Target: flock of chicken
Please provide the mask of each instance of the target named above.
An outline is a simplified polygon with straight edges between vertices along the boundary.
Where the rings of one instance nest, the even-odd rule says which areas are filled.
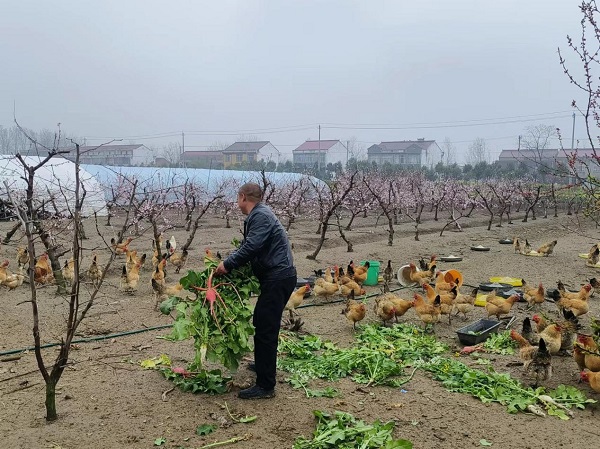
[[[592,336],[579,333],[579,318],[589,312],[589,299],[596,292],[600,292],[600,283],[594,278],[577,292],[568,292],[562,282],[558,281],[556,290],[552,292],[551,297],[557,309],[559,318],[551,320],[541,313],[541,309],[546,300],[546,290],[542,283],[532,286],[522,279],[522,293],[503,298],[495,290],[486,295],[485,308],[487,316],[499,319],[509,314],[517,301],[523,300],[527,302],[529,311],[537,309],[538,313],[524,319],[521,333],[511,329],[511,336],[519,345],[519,355],[524,367],[524,375],[533,377],[536,385],[552,376],[552,357],[572,352],[580,372],[580,380],[587,380],[594,390],[600,392],[600,352]],[[449,325],[452,317],[461,314],[466,318],[474,308],[478,293],[477,287],[468,294],[459,292],[458,280],[437,269],[436,255],[432,255],[429,261],[419,260],[420,271],[415,264],[410,264],[409,279],[423,289],[423,294],[415,293],[410,301],[390,291],[390,284],[394,278],[394,271],[389,260],[383,274],[383,288],[381,293],[375,297],[373,311],[384,325],[406,314],[409,309],[414,309],[417,317],[425,325],[433,325],[441,320],[443,315],[447,315]],[[364,302],[356,300],[355,296],[366,294],[363,286],[369,267],[368,261],[364,266],[357,266],[351,261],[346,273],[339,267],[327,267],[324,271],[318,270],[312,294],[326,299],[338,294],[347,297],[343,313],[356,330],[356,324],[363,320],[368,312]],[[307,284],[292,293],[285,308],[290,314],[290,319],[311,287]],[[539,247],[535,252],[546,257],[551,254],[556,244],[556,240]],[[532,251],[529,242],[525,239],[525,247],[517,249],[523,255]],[[464,348],[464,353],[482,349],[482,345]],[[519,239],[514,239],[516,253]]]

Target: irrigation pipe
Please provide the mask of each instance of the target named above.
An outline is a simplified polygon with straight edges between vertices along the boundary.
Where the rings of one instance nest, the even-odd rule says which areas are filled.
[[[340,299],[323,303],[303,304],[295,308],[297,309],[312,307],[329,305],[348,301],[345,297],[344,299]],[[360,301],[362,299],[369,299],[369,298],[381,295],[381,293],[373,293],[371,294],[356,298],[357,301]],[[410,287],[399,287],[390,291],[390,293],[409,288]]]
[[[147,328],[135,330],[112,334],[95,337],[85,338],[71,341],[72,344],[80,343],[84,343],[102,340],[137,334],[154,330],[158,330],[173,327],[172,323],[167,325],[163,325]],[[25,348],[6,351],[0,352],[0,356],[8,355],[34,350],[36,346],[31,346]],[[49,344],[40,345],[40,349],[44,349],[61,345],[61,343],[47,343]]]
[[[72,344],[93,342],[94,341],[98,341],[141,333],[150,331],[163,329],[173,327],[171,323],[166,325],[162,325],[141,329],[94,337],[78,339],[72,341]],[[30,351],[35,350],[35,346],[31,346],[25,348],[9,350],[0,352],[0,357],[20,353],[26,351]],[[295,308],[297,309],[309,307],[322,306],[343,302],[347,299],[341,299],[321,304],[305,304]],[[61,343],[47,343],[49,344],[40,345],[40,349],[44,349],[61,345]],[[364,300],[379,295],[382,293],[373,293],[363,297]],[[393,290],[389,292],[394,292],[408,288],[409,287],[400,287]]]

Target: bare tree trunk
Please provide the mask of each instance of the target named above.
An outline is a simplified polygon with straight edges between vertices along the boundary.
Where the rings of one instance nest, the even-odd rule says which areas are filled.
[[[337,222],[338,230],[341,237],[347,245],[347,252],[353,252],[353,245],[350,241],[346,236],[344,232],[342,225],[341,227],[340,216],[336,213],[336,218]]]
[[[22,224],[19,220],[13,226],[7,233],[2,243],[4,244],[8,244],[13,236],[16,232],[17,230],[21,228]]]

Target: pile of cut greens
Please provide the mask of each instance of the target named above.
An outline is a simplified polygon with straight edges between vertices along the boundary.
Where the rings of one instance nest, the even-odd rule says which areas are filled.
[[[470,394],[484,402],[497,402],[507,406],[509,413],[527,411],[538,414],[547,413],[567,420],[571,415],[570,408],[574,407],[582,409],[594,400],[586,398],[577,388],[563,385],[554,390],[547,391],[543,388],[531,389],[506,374],[495,372],[490,365],[483,370],[471,368],[456,360],[440,356],[448,348],[418,327],[407,324],[400,324],[391,328],[369,325],[364,326],[351,348],[341,348],[314,335],[299,337],[282,332],[279,347],[280,355],[278,367],[292,374],[288,380],[293,387],[304,389],[307,396],[325,396],[332,397],[334,392],[321,390],[310,390],[309,383],[314,379],[333,381],[350,376],[354,382],[370,385],[388,385],[397,387],[409,381],[417,368],[431,373],[450,391]],[[503,332],[491,340],[485,350],[508,354],[512,346]],[[410,376],[401,377],[406,367],[414,367]]]
[[[314,414],[317,420],[317,427],[311,440],[301,437],[297,438],[292,449],[327,449],[331,448],[348,449],[370,449],[412,449],[413,445],[409,440],[393,440],[392,433],[395,426],[394,422],[383,423],[376,421],[372,424],[367,424],[361,420],[357,420],[354,416],[348,413],[336,411],[333,416],[315,409]]]

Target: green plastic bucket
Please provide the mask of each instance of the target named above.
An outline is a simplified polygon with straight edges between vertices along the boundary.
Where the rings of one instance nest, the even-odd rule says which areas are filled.
[[[374,286],[378,284],[379,270],[380,265],[379,261],[374,261],[370,260],[369,262],[370,266],[367,273],[367,277],[363,285]],[[364,265],[366,261],[361,261],[359,265]]]

